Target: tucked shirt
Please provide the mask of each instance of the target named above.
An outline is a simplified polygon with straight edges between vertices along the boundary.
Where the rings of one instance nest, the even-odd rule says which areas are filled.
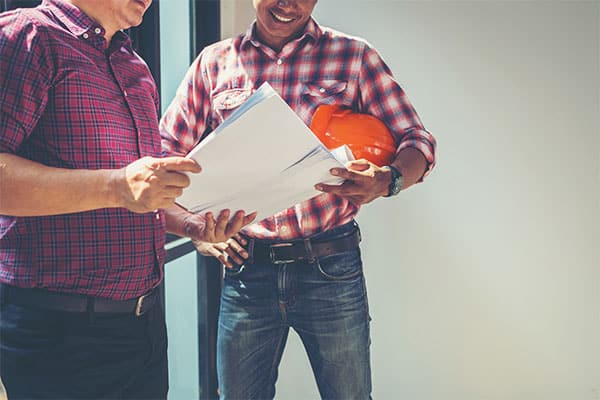
[[[158,132],[158,96],[155,84],[147,66],[133,50],[129,38],[122,32],[117,32],[108,46],[104,37],[104,29],[70,3],[53,0],[45,0],[39,7],[11,11],[0,15],[0,152],[13,154],[48,166],[69,169],[118,169],[145,155],[161,155],[160,136]],[[131,298],[145,293],[162,279],[162,265],[164,261],[165,226],[163,212],[136,214],[120,207],[71,214],[37,217],[20,217],[0,215],[0,281],[14,286],[46,288],[50,290],[117,299]]]
[[[161,121],[160,127],[164,154],[183,155],[219,125],[263,83],[268,82],[307,125],[320,104],[335,104],[375,116],[385,123],[395,137],[398,151],[411,147],[420,150],[428,162],[426,176],[435,164],[435,139],[424,127],[406,95],[377,51],[364,40],[320,26],[311,17],[301,36],[285,45],[279,53],[260,42],[256,35],[256,22],[243,34],[206,47],[193,63]],[[322,194],[244,228],[244,234],[263,239],[291,239],[305,237],[351,221],[359,210],[359,206],[333,194]],[[244,162],[252,162],[251,157]]]

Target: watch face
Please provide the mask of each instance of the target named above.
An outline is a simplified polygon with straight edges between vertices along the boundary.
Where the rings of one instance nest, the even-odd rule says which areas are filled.
[[[388,196],[391,196],[396,195],[401,191],[403,182],[403,177],[398,170],[394,167],[390,166],[390,168],[392,175],[392,180],[389,186],[389,191]]]
[[[401,191],[402,187],[402,175],[400,175],[394,179],[392,183],[391,194],[394,195],[398,194]]]

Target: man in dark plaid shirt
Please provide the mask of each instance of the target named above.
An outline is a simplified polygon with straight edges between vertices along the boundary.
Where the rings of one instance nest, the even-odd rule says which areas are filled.
[[[120,30],[139,25],[152,0],[45,0],[40,7],[0,13],[0,299],[2,309],[0,323],[0,372],[10,398],[165,398],[168,391],[165,324],[156,289],[163,277],[165,230],[199,240],[224,241],[253,218],[241,212],[222,211],[218,216],[193,216],[174,206],[174,200],[190,182],[186,174],[201,172],[196,162],[180,157],[161,158],[161,145],[158,130],[158,93],[148,68],[132,48],[129,38]]]
[[[330,399],[367,399],[371,393],[369,318],[365,286],[359,247],[360,236],[354,219],[361,205],[394,194],[422,180],[435,164],[435,139],[424,127],[406,96],[377,52],[363,40],[320,26],[310,17],[317,0],[253,0],[257,19],[246,33],[205,48],[190,68],[174,100],[160,122],[166,154],[179,155],[187,153],[197,141],[221,123],[266,80],[308,126],[319,104],[333,104],[376,116],[387,125],[395,137],[397,146],[396,156],[389,166],[379,167],[363,159],[331,172],[346,179],[341,186],[316,185],[322,194],[242,229],[243,235],[220,244],[196,243],[201,253],[219,258],[227,267],[222,294],[219,320],[217,366],[221,398],[226,399],[264,399],[274,397],[277,372],[290,326],[300,335],[309,357],[321,396]],[[250,158],[239,162],[252,167]]]

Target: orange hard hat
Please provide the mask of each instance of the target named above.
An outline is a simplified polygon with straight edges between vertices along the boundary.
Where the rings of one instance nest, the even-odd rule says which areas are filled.
[[[396,144],[393,136],[384,123],[375,117],[367,114],[355,113],[351,110],[334,105],[321,105],[317,109],[311,121],[310,128],[326,147],[331,150],[344,145],[348,146],[356,159],[364,158],[379,166],[389,165],[394,157],[396,150]]]

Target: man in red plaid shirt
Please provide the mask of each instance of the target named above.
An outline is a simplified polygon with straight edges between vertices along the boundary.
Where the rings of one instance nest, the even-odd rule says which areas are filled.
[[[166,230],[200,240],[225,241],[253,217],[222,211],[218,218],[193,216],[172,205],[190,181],[185,173],[200,173],[200,167],[193,161],[179,157],[161,158],[160,136],[158,132],[158,92],[147,65],[136,55],[124,30],[140,23],[152,0],[45,0],[39,7],[0,13],[0,373],[10,399],[56,398],[65,399],[98,398],[126,398],[165,399],[167,394],[167,347],[164,317],[156,288],[163,278]]]
[[[164,152],[173,155],[183,155],[221,123],[266,80],[308,126],[318,105],[334,104],[372,115],[384,122],[395,137],[397,148],[395,159],[387,166],[379,167],[366,160],[358,160],[331,173],[346,179],[342,186],[316,185],[324,193],[244,228],[241,235],[220,244],[196,242],[201,253],[219,258],[226,266],[219,321],[217,365],[220,394],[223,399],[262,399],[274,397],[277,372],[290,326],[298,333],[308,354],[321,396],[333,399],[367,399],[371,392],[369,320],[365,285],[359,247],[360,235],[354,219],[361,205],[382,197],[388,197],[422,180],[434,165],[435,139],[424,127],[405,94],[375,49],[363,40],[320,26],[310,17],[318,0],[253,0],[257,18],[245,34],[206,47],[192,65],[161,122]],[[239,164],[253,162],[250,157]]]

